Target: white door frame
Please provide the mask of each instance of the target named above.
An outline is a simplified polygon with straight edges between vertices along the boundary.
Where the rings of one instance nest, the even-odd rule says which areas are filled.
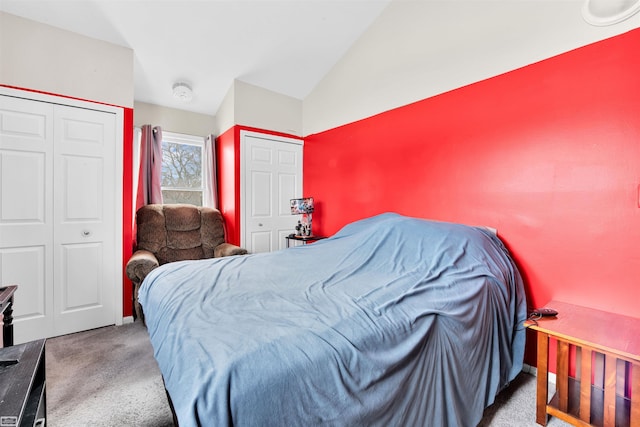
[[[119,107],[43,93],[5,87],[0,86],[0,95],[4,95],[24,99],[106,112],[114,114],[116,122],[115,151],[114,179],[118,180],[115,186],[113,213],[116,220],[114,226],[115,235],[114,240],[114,259],[118,261],[113,267],[114,288],[114,324],[123,325],[123,268],[122,261],[123,257],[122,244],[123,226],[122,222],[123,212],[123,190],[122,186],[123,168],[123,149],[124,109]]]
[[[271,134],[252,131],[240,130],[240,186],[239,190],[240,198],[240,247],[247,247],[246,244],[246,206],[245,198],[246,190],[246,168],[244,155],[246,154],[246,138],[249,137],[263,138],[285,143],[289,143],[304,146],[304,141],[300,139],[279,136]]]

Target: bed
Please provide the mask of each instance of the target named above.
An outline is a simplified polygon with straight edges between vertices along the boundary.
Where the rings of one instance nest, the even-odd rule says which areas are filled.
[[[521,278],[504,244],[486,228],[425,220],[388,213],[350,223],[331,237],[311,244],[268,253],[165,264],[151,272],[141,285],[139,296],[155,355],[180,426],[476,426],[495,397],[522,369],[525,338],[526,301]]]

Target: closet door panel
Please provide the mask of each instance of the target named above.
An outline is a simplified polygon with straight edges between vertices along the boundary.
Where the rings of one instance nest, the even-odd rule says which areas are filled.
[[[78,224],[85,224],[89,222],[102,222],[104,207],[103,181],[104,171],[102,159],[88,157],[70,156],[64,156],[61,161],[62,169],[61,174],[64,185],[64,192],[63,199],[65,203],[62,212],[62,222],[67,225]]]
[[[47,226],[46,163],[46,153],[39,153],[9,150],[0,150],[0,223],[4,232],[2,238],[26,244],[31,241],[36,243],[41,241],[42,227]]]
[[[33,101],[10,97],[3,96],[0,102],[0,135],[2,135],[2,143],[3,147],[17,149],[23,151],[44,151],[46,147],[51,145],[52,127],[52,105],[44,103],[33,104]]]
[[[0,282],[10,284],[29,284],[20,288],[20,306],[14,306],[14,322],[18,319],[23,321],[28,319],[37,323],[43,328],[46,321],[46,316],[51,314],[52,310],[47,308],[47,286],[48,282],[45,276],[45,246],[28,246],[15,248],[4,248],[0,250]],[[23,268],[26,264],[30,268]]]
[[[118,261],[114,256],[114,251],[105,249],[115,247],[114,232],[115,217],[113,213],[115,186],[118,181],[106,173],[115,169],[115,115],[97,111],[67,107],[56,107],[55,114],[55,193],[54,219],[56,232],[54,236],[56,282],[58,291],[55,296],[54,310],[57,329],[62,333],[74,332],[80,323],[86,329],[112,324],[114,309],[114,292],[110,274]]]
[[[101,265],[103,248],[101,244],[97,243],[91,244],[70,244],[64,245],[62,249],[64,269],[64,285],[61,289],[62,293],[62,304],[61,309],[62,313],[69,313],[77,310],[90,309],[102,306],[103,269],[99,266]],[[86,265],[98,267],[95,269],[86,269]]]
[[[51,260],[53,256],[53,201],[52,197],[53,179],[53,108],[51,104],[0,95],[0,284],[19,284],[15,296],[14,317],[16,342],[23,342],[37,336],[53,333],[53,266]]]

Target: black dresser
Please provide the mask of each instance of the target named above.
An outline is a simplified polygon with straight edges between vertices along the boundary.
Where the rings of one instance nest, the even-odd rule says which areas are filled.
[[[13,345],[13,312],[14,294],[17,289],[17,285],[8,285],[0,288],[0,323],[2,326],[2,332],[0,335],[0,347],[7,347]]]
[[[46,425],[45,340],[43,339],[0,349],[0,427],[29,426],[43,427]]]

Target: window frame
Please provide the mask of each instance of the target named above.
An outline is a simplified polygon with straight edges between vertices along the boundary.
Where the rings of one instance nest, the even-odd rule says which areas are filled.
[[[200,148],[201,152],[200,178],[201,184],[200,188],[194,187],[170,187],[161,185],[161,190],[163,191],[167,190],[200,192],[200,206],[204,206],[204,197],[206,189],[204,175],[205,149],[204,145],[205,142],[203,137],[166,131],[162,131],[162,141],[163,145],[165,142],[175,144],[196,146]],[[163,156],[163,167],[164,165],[164,154]]]

